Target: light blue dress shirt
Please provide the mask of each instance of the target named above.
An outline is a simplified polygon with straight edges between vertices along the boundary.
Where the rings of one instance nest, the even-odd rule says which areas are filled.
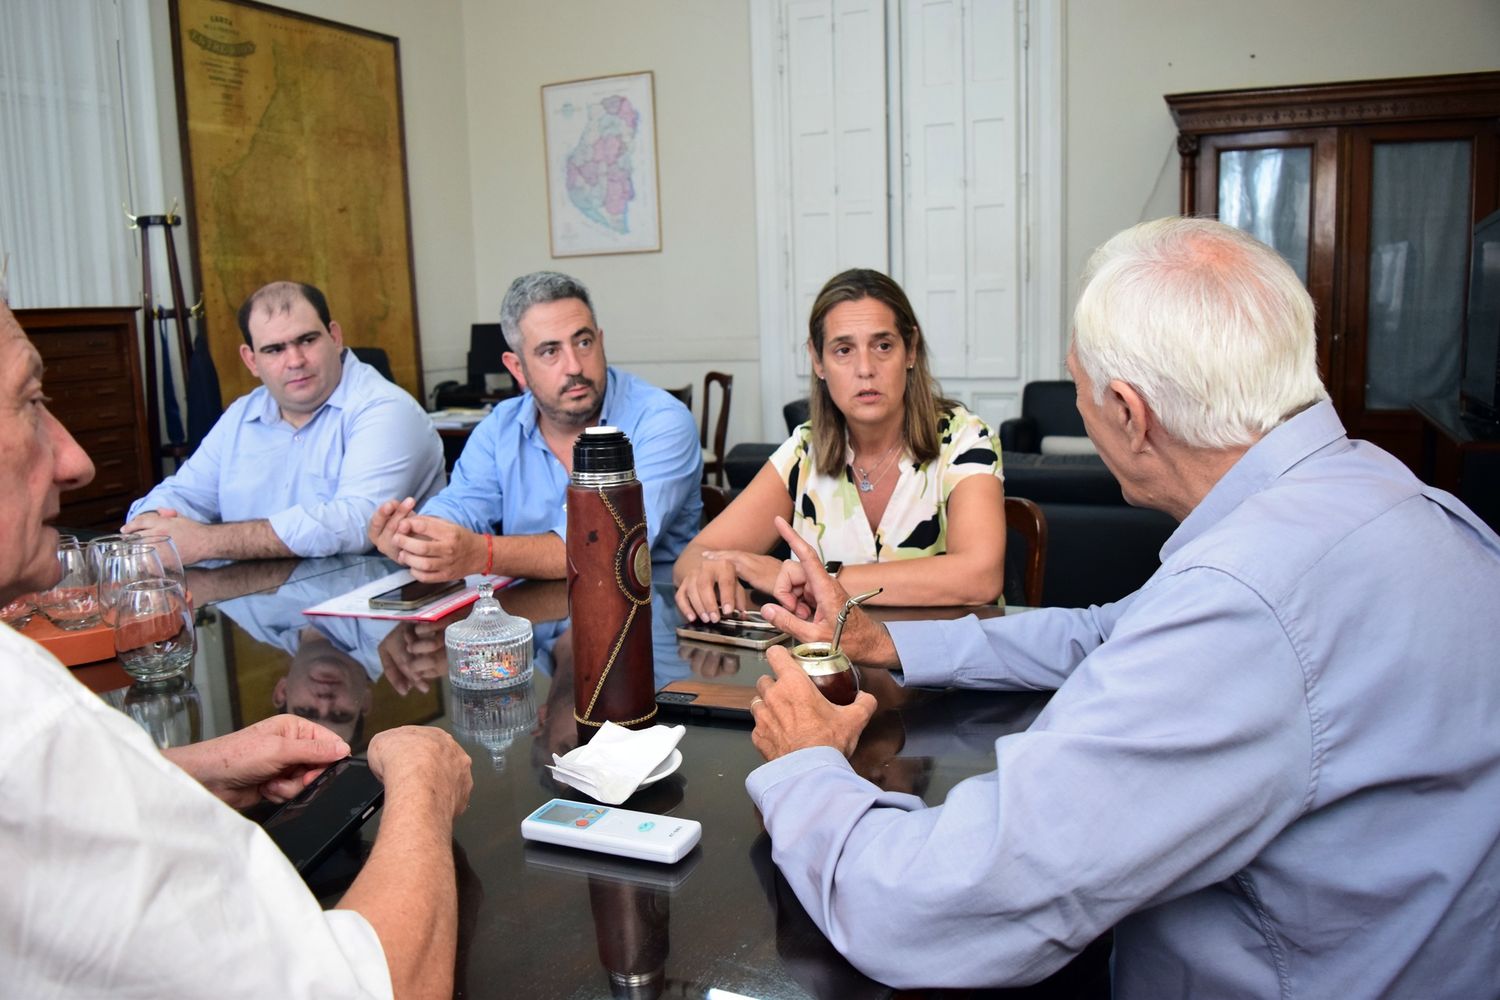
[[[502,403],[475,427],[454,469],[451,484],[421,508],[421,513],[437,516],[475,532],[522,536],[553,532],[565,539],[568,472],[551,452],[538,425],[533,394],[527,392]],[[670,394],[630,374],[609,367],[600,423],[621,429],[631,440],[637,477],[641,481],[653,562],[674,561],[701,525],[702,454],[691,412]]]
[[[427,414],[405,390],[389,381],[345,349],[340,382],[324,405],[299,429],[282,419],[278,405],[263,386],[240,398],[226,410],[184,466],[131,506],[126,519],[145,511],[170,508],[193,520],[210,523],[268,519],[275,534],[296,555],[306,557],[369,551],[367,527],[377,505],[388,499],[414,496],[423,500],[440,490],[445,482],[442,444]]]
[[[940,807],[878,790],[828,747],[799,751],[755,770],[746,783],[773,839],[775,859],[815,921],[863,972],[898,987],[1025,983],[1044,977],[1105,930],[1115,926],[1114,995],[1127,998],[1496,997],[1500,973],[1500,539],[1451,496],[1424,486],[1386,452],[1348,438],[1329,403],[1296,415],[1252,447],[1169,538],[1159,571],[1136,593],[1108,607],[1041,610],[1000,620],[891,624],[907,684],[1058,690],[1031,728],[995,741],[996,771],[959,783]]]

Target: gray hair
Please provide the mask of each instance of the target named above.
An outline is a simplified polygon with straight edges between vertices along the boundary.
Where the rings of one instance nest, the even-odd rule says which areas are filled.
[[[511,351],[520,354],[522,339],[519,323],[525,312],[533,306],[569,299],[577,299],[587,307],[596,326],[597,322],[589,295],[583,284],[573,277],[555,271],[538,271],[516,278],[510,286],[501,304],[500,317],[502,332]]]
[[[1304,408],[1328,397],[1317,370],[1314,302],[1282,256],[1238,229],[1208,219],[1168,218],[1140,224],[1114,236],[1094,253],[1085,272],[1085,286],[1074,311],[1074,354],[1091,381],[1097,403],[1110,380],[1121,380],[1134,388],[1148,402],[1167,433],[1188,446],[1222,449],[1247,445]]]

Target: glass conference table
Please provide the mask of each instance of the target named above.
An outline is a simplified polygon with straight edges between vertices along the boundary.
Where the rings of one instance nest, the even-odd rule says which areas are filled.
[[[750,742],[750,723],[662,712],[660,722],[686,724],[680,770],[633,795],[625,807],[702,821],[702,842],[682,863],[662,866],[522,842],[520,821],[549,798],[582,798],[543,767],[580,741],[572,715],[572,660],[563,582],[520,582],[497,595],[508,610],[534,621],[536,671],[531,685],[497,692],[468,693],[449,686],[441,629],[468,614],[467,608],[436,625],[303,616],[303,609],[383,576],[395,567],[377,556],[238,564],[189,574],[197,606],[198,653],[190,676],[161,687],[132,686],[116,663],[75,668],[78,677],[140,723],[163,746],[227,733],[280,711],[295,711],[339,730],[360,753],[374,732],[407,723],[432,724],[450,731],[473,757],[474,790],[454,832],[461,912],[456,996],[850,998],[904,996],[1108,997],[1108,942],[1102,939],[1054,977],[1029,989],[983,991],[894,991],[863,976],[838,955],[807,915],[771,861],[770,842],[744,789],[745,776],[763,761]],[[852,760],[858,771],[877,784],[940,803],[957,782],[994,768],[994,739],[1025,728],[1043,706],[1046,695],[906,690],[878,671],[865,671],[865,685],[881,703]],[[769,669],[761,652],[678,640],[670,585],[661,584],[652,607],[657,687],[684,678],[750,684]],[[313,889],[330,906],[353,878],[378,825],[378,813],[361,836],[308,876]]]

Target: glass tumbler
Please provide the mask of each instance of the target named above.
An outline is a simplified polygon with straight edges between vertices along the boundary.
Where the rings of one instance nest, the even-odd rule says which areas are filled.
[[[172,581],[158,578],[130,582],[120,590],[114,611],[116,651],[123,667],[130,676],[140,681],[157,681],[183,674],[191,664],[195,649],[195,637],[191,611],[180,586]]]
[[[36,596],[36,606],[58,628],[68,631],[82,630],[99,624],[101,615],[94,571],[87,551],[75,539],[58,545],[57,555],[62,574],[57,584]]]
[[[34,600],[35,594],[25,594],[19,596],[0,609],[0,621],[17,630],[23,629],[30,621],[36,612]]]
[[[150,546],[125,540],[106,544],[101,550],[98,575],[98,597],[104,620],[111,625],[116,625],[116,611],[123,591],[130,583],[166,579],[167,575],[156,550]]]

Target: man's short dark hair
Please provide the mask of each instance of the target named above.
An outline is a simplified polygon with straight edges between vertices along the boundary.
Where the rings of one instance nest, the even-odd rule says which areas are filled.
[[[272,314],[290,311],[300,298],[312,306],[323,326],[327,328],[331,321],[326,299],[321,290],[308,284],[288,281],[278,281],[263,286],[248,297],[237,312],[237,320],[246,346],[254,347],[249,328],[249,320],[256,307],[263,304],[265,311]]]
[[[597,323],[589,295],[583,283],[568,275],[551,271],[539,271],[519,277],[512,282],[502,302],[500,317],[502,331],[510,351],[521,354],[522,338],[519,324],[526,311],[533,306],[569,299],[578,299],[589,310],[592,322]]]

